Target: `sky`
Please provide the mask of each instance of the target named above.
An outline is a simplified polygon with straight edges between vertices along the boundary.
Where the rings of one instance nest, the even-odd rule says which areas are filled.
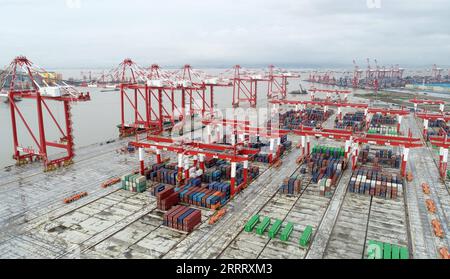
[[[351,67],[354,59],[362,66],[366,65],[366,58],[377,59],[380,65],[424,66],[436,63],[441,66],[450,65],[450,1],[444,0],[266,0],[161,0],[157,1],[133,0],[0,0],[0,65],[7,65],[16,55],[25,55],[37,64],[47,68],[91,68],[108,67],[119,64],[124,58],[129,57],[143,65],[155,63],[167,66],[182,65],[188,63],[199,66],[262,65],[272,64],[305,67],[340,66]]]

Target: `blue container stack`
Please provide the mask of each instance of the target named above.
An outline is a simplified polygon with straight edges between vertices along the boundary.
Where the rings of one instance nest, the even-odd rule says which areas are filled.
[[[166,185],[162,184],[160,184],[156,185],[153,189],[152,188],[151,195],[156,197],[158,193],[164,191],[166,189]]]
[[[396,125],[397,123],[397,119],[395,116],[391,116],[379,114],[374,114],[371,121],[371,127],[378,127],[381,125]]]
[[[311,156],[308,165],[312,174],[312,183],[318,183],[320,179],[327,178],[333,179],[334,177],[338,177],[341,175],[344,162],[343,158],[335,158],[330,155],[332,154],[322,154],[316,153]]]
[[[285,113],[281,114],[279,120],[282,127],[289,130],[298,129],[300,125],[311,127],[315,127],[319,124],[323,123],[325,121],[331,116],[333,112],[329,110],[326,114],[322,109],[313,109],[309,108],[305,110],[297,112],[293,110],[289,111]]]
[[[335,124],[335,128],[340,129],[351,129],[354,131],[363,131],[366,125],[365,118],[365,116],[363,112],[357,112],[353,114],[345,114],[342,121],[339,121],[337,118]]]
[[[270,163],[271,161],[272,155],[270,154],[260,154],[262,153],[254,155],[253,160],[257,162],[266,163]]]

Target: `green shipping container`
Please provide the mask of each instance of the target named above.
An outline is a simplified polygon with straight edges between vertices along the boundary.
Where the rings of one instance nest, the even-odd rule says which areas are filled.
[[[274,223],[269,231],[269,236],[271,239],[275,238],[278,233],[279,232],[281,228],[282,222],[281,220],[276,220],[275,223]]]
[[[367,254],[367,258],[370,259],[382,259],[383,257],[383,248],[384,246],[382,242],[371,240],[369,240],[368,243]]]
[[[280,236],[280,239],[283,241],[288,241],[289,238],[294,228],[294,226],[293,224],[289,222],[285,228],[283,230]]]
[[[260,216],[258,215],[253,216],[250,220],[249,220],[245,226],[245,228],[244,228],[246,232],[252,232],[257,223],[260,221]]]
[[[312,235],[313,229],[311,226],[307,226],[301,237],[299,242],[300,246],[304,247],[306,248],[309,244]]]
[[[269,217],[265,217],[261,223],[257,228],[256,230],[257,234],[262,235],[263,235],[266,230],[270,224],[271,220]]]
[[[396,259],[396,260],[400,259],[400,247],[396,245],[392,245],[392,259]]]
[[[391,259],[392,257],[392,248],[390,244],[386,243],[384,243],[383,248],[383,258],[386,259]]]
[[[401,247],[400,250],[400,259],[409,259],[409,252],[407,248],[403,247]]]

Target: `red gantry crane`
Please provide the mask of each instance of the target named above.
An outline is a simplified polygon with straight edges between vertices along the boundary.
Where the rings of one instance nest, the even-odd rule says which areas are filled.
[[[353,60],[354,68],[353,79],[352,84],[353,88],[359,88],[359,84],[362,77],[363,72],[364,71],[360,69],[360,67],[356,64],[356,60]]]
[[[6,74],[2,77],[0,91],[5,92],[8,96],[12,123],[14,151],[14,159],[20,164],[30,162],[36,159],[44,161],[44,168],[46,171],[55,169],[57,167],[69,165],[73,162],[74,155],[74,146],[71,107],[71,103],[89,101],[90,97],[89,93],[84,94],[79,92],[74,88],[61,81],[49,78],[46,70],[39,67],[34,64],[24,56],[19,56],[12,61],[5,71]],[[37,118],[28,119],[14,101],[17,97],[24,99],[34,100],[37,107],[35,107]],[[18,132],[18,118],[26,129],[34,146],[22,146],[18,136],[24,134]],[[62,102],[64,110],[64,123],[60,123],[48,103],[50,102]],[[48,129],[50,128],[48,122],[53,123],[56,129],[59,134],[60,138],[54,141],[49,141],[48,136]],[[50,148],[64,150],[65,154],[57,158],[53,158],[49,151]],[[37,122],[37,131],[33,127],[32,120]],[[48,115],[48,120],[43,116]]]
[[[447,168],[448,164],[448,159],[450,144],[450,140],[449,142],[448,138],[446,134],[443,136],[431,136],[430,139],[431,144],[440,148],[439,155],[439,171],[442,179],[445,179],[446,177]]]
[[[331,94],[342,95],[344,95],[344,102],[347,102],[348,98],[348,94],[349,95],[353,92],[349,90],[338,90],[324,89],[310,88],[309,91],[311,96],[311,100],[314,101],[315,99],[315,94],[318,93],[326,93],[327,97],[326,100],[329,101],[331,100]]]
[[[205,117],[205,113],[213,114],[214,108],[214,87],[228,87],[232,86],[232,81],[209,75],[204,72],[194,69],[189,65],[185,65],[183,69],[174,75],[177,82],[177,86],[182,92],[182,98],[183,110],[185,111],[188,105],[188,114],[191,115],[195,113]]]
[[[178,121],[183,119],[183,113],[179,104],[177,105],[175,94],[176,89],[176,85],[173,80],[174,73],[163,70],[159,65],[153,64],[149,69],[147,84],[149,95],[147,99],[148,103],[147,106],[149,115],[146,117],[150,119],[153,118],[158,119],[158,114],[154,108],[155,104],[158,108],[158,111],[162,111],[161,117],[165,123],[165,121],[170,122],[172,126]]]
[[[436,100],[422,99],[418,99],[414,98],[414,99],[409,100],[409,102],[414,104],[414,109],[417,113],[418,105],[439,105],[439,109],[441,113],[443,113],[445,109],[445,101],[441,100]]]
[[[406,177],[406,166],[409,156],[409,152],[411,148],[416,148],[424,146],[420,142],[420,138],[404,137],[390,136],[370,134],[356,134],[349,131],[334,129],[324,129],[320,130],[302,127],[298,130],[294,130],[293,133],[301,136],[301,144],[302,154],[306,156],[310,154],[310,137],[320,137],[338,140],[345,140],[345,158],[349,158],[349,155],[352,154],[352,163],[353,169],[356,169],[356,163],[359,153],[359,144],[366,143],[376,145],[381,145],[403,147],[401,169],[401,175]]]
[[[429,121],[432,120],[432,121],[441,120],[447,123],[448,122],[450,121],[450,114],[446,113],[441,114],[431,113],[419,113],[415,115],[419,118],[422,119],[423,119],[424,123],[423,136],[426,141],[428,132],[429,125]]]
[[[137,64],[129,58],[127,58],[114,69],[109,72],[106,76],[111,77],[111,83],[120,88],[120,120],[119,131],[121,137],[132,135],[139,131],[145,131],[159,128],[152,125],[150,110],[148,105],[149,101],[149,93],[146,89],[147,85],[147,77],[149,74],[147,70]]]
[[[190,169],[199,167],[203,171],[205,171],[205,166],[204,162],[205,158],[213,158],[227,160],[231,162],[231,179],[230,184],[231,188],[230,192],[232,197],[249,182],[248,177],[249,157],[256,154],[260,151],[256,149],[245,148],[241,145],[234,145],[234,146],[214,144],[209,144],[193,141],[179,141],[169,138],[154,136],[148,136],[148,137],[146,142],[132,142],[131,144],[139,149],[139,156],[141,168],[141,173],[144,173],[144,148],[163,151],[173,152],[178,154],[178,175],[180,182],[182,179],[184,170],[184,179],[189,179],[190,175]],[[236,179],[237,163],[243,163],[244,170],[243,174],[244,182],[240,185],[236,185]],[[194,166],[191,166],[189,160],[189,156],[194,156]]]
[[[286,99],[288,90],[287,88],[289,79],[300,78],[300,75],[296,73],[290,72],[289,71],[277,68],[273,65],[269,65],[268,82],[269,82],[268,87],[268,91],[267,96],[268,100],[275,99]]]
[[[264,77],[264,74],[244,69],[239,65],[237,65],[233,68],[234,70],[234,75],[231,79],[233,83],[233,107],[240,107],[241,103],[248,103],[251,108],[256,108],[257,102],[258,83],[262,81],[268,81],[268,79]]]
[[[231,128],[231,143],[233,146],[237,144],[244,144],[245,146],[246,140],[249,145],[250,143],[247,137],[251,136],[262,137],[268,139],[270,143],[269,149],[271,155],[269,161],[271,163],[276,161],[280,157],[281,147],[281,137],[291,133],[286,130],[280,130],[276,128],[268,127],[257,127],[251,126],[250,121],[246,120],[238,120],[218,119],[216,120],[204,120],[203,123],[206,127],[209,137],[206,142],[211,142],[210,133],[211,129],[216,129],[217,138],[217,142],[221,142],[221,136],[226,133],[222,130],[226,127]]]
[[[397,116],[397,132],[400,132],[401,130],[401,126],[403,119],[403,117],[407,116],[411,113],[409,111],[402,108],[403,109],[398,109],[380,108],[369,108],[367,112],[370,114],[374,114],[391,115]]]

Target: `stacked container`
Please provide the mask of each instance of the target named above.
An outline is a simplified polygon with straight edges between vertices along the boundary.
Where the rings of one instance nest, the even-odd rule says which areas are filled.
[[[302,182],[300,178],[288,178],[284,180],[282,185],[280,188],[280,192],[284,194],[291,195],[296,195],[300,193],[301,191],[301,184]]]
[[[174,188],[171,186],[166,186],[165,189],[160,192],[156,193],[157,201],[157,208],[161,210],[166,211],[170,209],[179,203],[179,197],[178,193],[175,193]]]
[[[225,192],[218,191],[211,188],[193,187],[188,187],[179,191],[179,195],[181,202],[188,204],[212,209],[216,209],[222,205],[225,204],[230,195]]]
[[[332,194],[332,187],[336,186],[337,182],[343,171],[344,165],[345,163],[343,157],[345,153],[343,148],[333,148],[321,146],[315,146],[313,150],[312,154],[307,163],[307,165],[312,175],[312,182],[319,184],[320,195],[325,196]]]
[[[371,151],[370,146],[365,146],[365,147],[360,153],[358,157],[358,162],[363,164],[370,163],[368,162],[373,163],[376,167],[378,164],[382,164],[387,166],[393,168],[399,169],[401,164],[401,158],[399,154],[394,154],[394,152],[390,149],[386,150],[380,149],[382,150],[377,150],[373,152],[373,157],[369,156],[370,152]]]
[[[131,175],[126,175],[121,178],[122,185],[122,189],[128,191],[140,193],[144,192],[147,188],[147,186],[146,177],[138,174],[129,174]]]
[[[392,136],[398,136],[398,132],[396,127],[384,126],[370,126],[372,127],[368,129],[368,134],[376,134]]]
[[[334,113],[330,110],[325,113],[322,109],[313,109],[309,108],[305,110],[297,112],[293,110],[287,112],[280,115],[279,121],[283,129],[293,130],[298,129],[300,125],[311,127],[315,127],[320,124],[327,120],[327,119]]]
[[[374,114],[371,121],[371,127],[378,127],[382,125],[397,125],[397,118],[394,116],[378,114]]]
[[[367,195],[380,197],[388,199],[397,199],[398,193],[403,191],[403,182],[401,178],[396,175],[384,173],[378,170],[358,169],[353,174],[350,181],[349,186],[349,191],[352,192]]]
[[[184,231],[189,233],[192,232],[195,227],[201,223],[201,211],[199,210],[179,205],[174,207],[164,215],[164,219],[163,224],[167,226],[176,230]]]
[[[176,170],[172,170],[165,168],[160,168],[160,169],[153,171],[149,172],[148,177],[148,179],[155,182],[173,185],[177,185],[177,176],[178,172]]]
[[[357,112],[353,114],[345,114],[342,121],[339,121],[337,118],[335,124],[335,128],[348,130],[349,129],[353,131],[362,131],[364,130],[366,126],[365,115],[363,112]]]

